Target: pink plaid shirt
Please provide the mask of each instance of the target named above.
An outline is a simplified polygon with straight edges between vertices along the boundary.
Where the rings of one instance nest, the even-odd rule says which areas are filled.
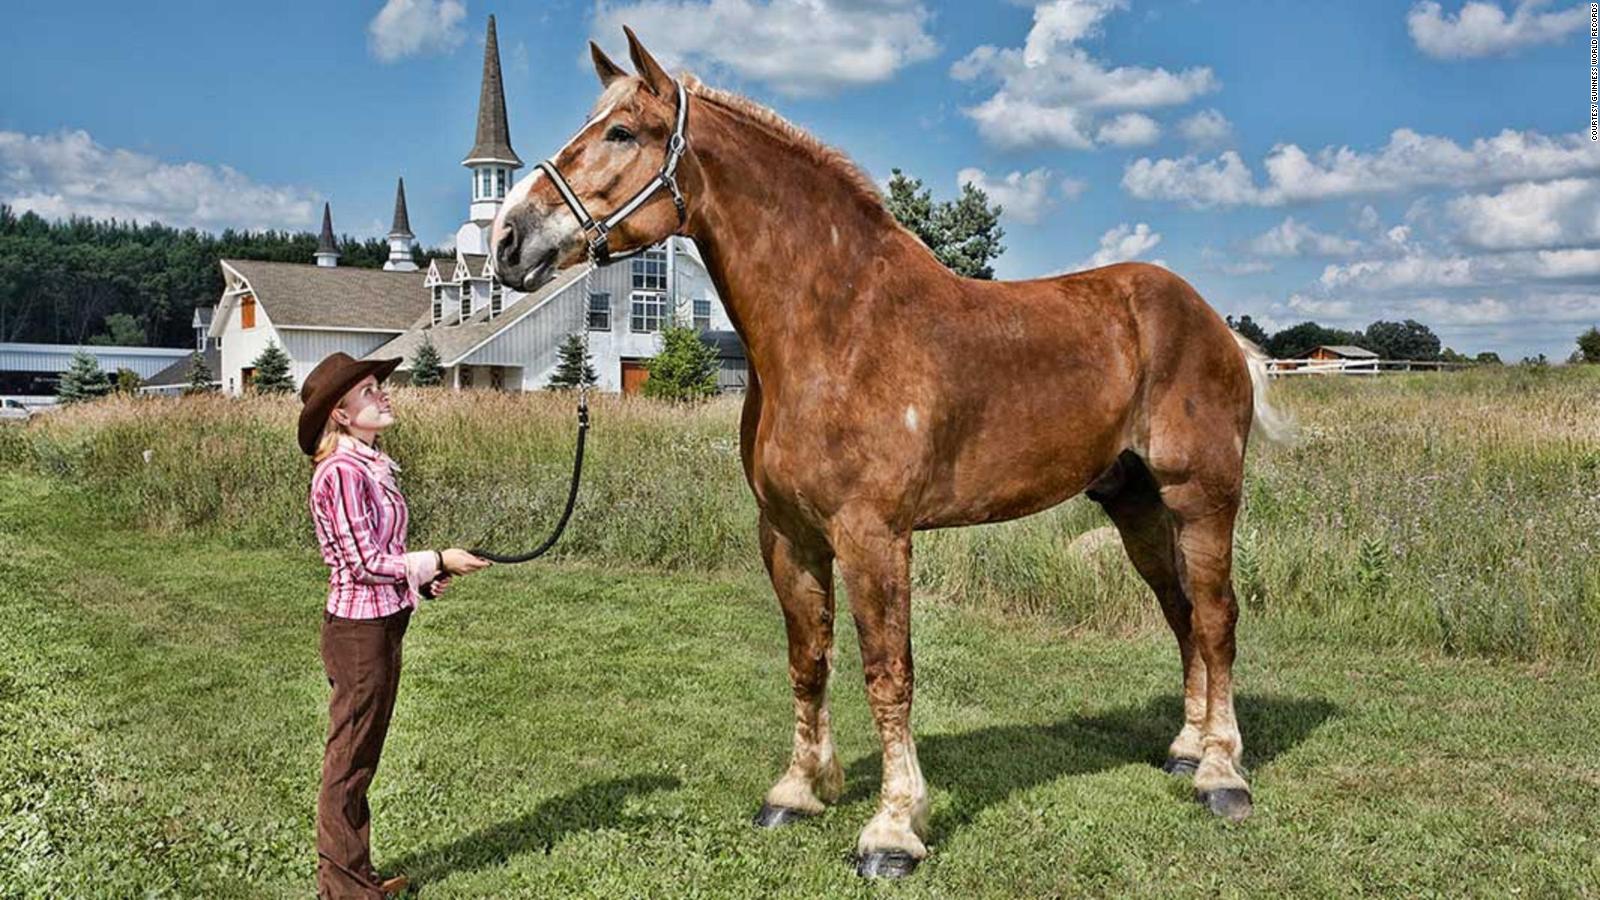
[[[330,589],[325,611],[341,618],[364,619],[383,617],[417,605],[418,588],[438,574],[436,556],[430,551],[405,553],[408,509],[393,474],[399,469],[387,455],[363,442],[342,436],[338,450],[316,466],[310,489],[310,508],[322,555],[330,570]]]

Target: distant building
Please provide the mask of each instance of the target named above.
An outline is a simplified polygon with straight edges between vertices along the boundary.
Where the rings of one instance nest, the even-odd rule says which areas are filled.
[[[402,179],[397,184],[389,257],[382,270],[342,267],[327,205],[314,265],[222,259],[225,288],[207,333],[219,345],[218,380],[231,395],[247,391],[254,377],[253,362],[271,341],[287,352],[297,385],[326,356],[338,350],[357,357],[403,357],[396,377],[407,379],[417,351],[426,340],[439,351],[446,385],[459,389],[534,390],[545,387],[558,362],[558,348],[566,334],[586,332],[601,391],[633,391],[643,385],[644,362],[660,351],[659,331],[676,318],[707,332],[726,332],[707,340],[718,348],[723,383],[734,389],[745,384],[745,356],[693,242],[676,237],[631,260],[588,275],[587,263],[567,270],[532,294],[500,284],[489,263],[489,229],[523,162],[511,147],[494,20],[489,17],[474,143],[462,163],[472,174],[467,220],[456,230],[454,258],[432,261],[422,270],[412,260],[413,237]]]
[[[192,323],[195,331],[196,349],[202,356],[208,371],[212,374],[212,385],[219,388],[222,383],[217,375],[221,370],[220,338],[209,337],[209,330],[215,307],[196,307]],[[140,388],[141,393],[162,394],[178,394],[191,385],[192,379],[193,357],[190,353],[144,381]]]
[[[188,349],[120,346],[17,343],[0,343],[0,395],[45,397],[57,394],[60,375],[70,367],[72,357],[81,350],[95,357],[100,369],[113,378],[119,369],[128,369],[144,380],[153,377],[179,360],[187,360],[193,352]]]
[[[1375,360],[1379,358],[1377,353],[1358,346],[1350,345],[1322,345],[1299,354],[1295,358],[1299,359],[1320,360]]]

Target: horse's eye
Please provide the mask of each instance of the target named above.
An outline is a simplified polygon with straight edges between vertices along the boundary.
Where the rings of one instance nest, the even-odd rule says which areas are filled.
[[[612,125],[606,134],[605,140],[611,142],[625,142],[634,141],[634,134],[622,125]]]

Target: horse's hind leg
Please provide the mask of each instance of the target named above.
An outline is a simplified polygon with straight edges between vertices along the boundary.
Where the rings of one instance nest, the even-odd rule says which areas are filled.
[[[785,619],[789,648],[789,673],[794,696],[795,720],[792,757],[787,770],[768,792],[754,822],[760,827],[777,827],[820,812],[839,797],[843,784],[843,772],[834,750],[826,695],[832,654],[834,606],[831,553],[820,538],[812,545],[799,544],[776,531],[763,515],[759,529],[762,553]]]
[[[1108,474],[1089,490],[1089,496],[1101,505],[1117,528],[1131,562],[1156,595],[1164,615],[1177,640],[1183,672],[1184,723],[1169,747],[1163,770],[1174,775],[1192,775],[1200,765],[1203,749],[1203,729],[1207,703],[1206,666],[1196,650],[1191,627],[1192,606],[1183,589],[1176,543],[1176,521],[1162,502],[1159,491],[1143,462],[1133,453],[1125,453]]]
[[[1215,814],[1236,821],[1251,815],[1252,803],[1249,787],[1243,776],[1242,741],[1234,710],[1232,680],[1238,607],[1231,581],[1232,530],[1239,503],[1239,472],[1220,471],[1214,479],[1197,473],[1162,487],[1162,501],[1175,517],[1181,582],[1192,605],[1191,622],[1193,641],[1206,669],[1206,697],[1201,760],[1194,779],[1197,798]]]

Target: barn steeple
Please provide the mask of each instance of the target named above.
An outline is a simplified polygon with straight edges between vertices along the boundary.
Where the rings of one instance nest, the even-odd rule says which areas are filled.
[[[412,256],[412,247],[415,237],[410,228],[405,196],[403,178],[399,178],[397,185],[393,223],[387,238],[390,246],[389,257],[382,268],[389,271],[416,271],[417,267]]]
[[[341,254],[338,249],[331,222],[331,209],[329,204],[325,201],[323,220],[317,248],[314,254],[317,265],[321,267],[336,267]]]
[[[491,15],[488,21],[483,68],[474,144],[463,164],[473,172],[472,200],[469,219],[483,226],[493,220],[511,184],[515,170],[524,165],[511,146],[498,47],[495,18]]]

